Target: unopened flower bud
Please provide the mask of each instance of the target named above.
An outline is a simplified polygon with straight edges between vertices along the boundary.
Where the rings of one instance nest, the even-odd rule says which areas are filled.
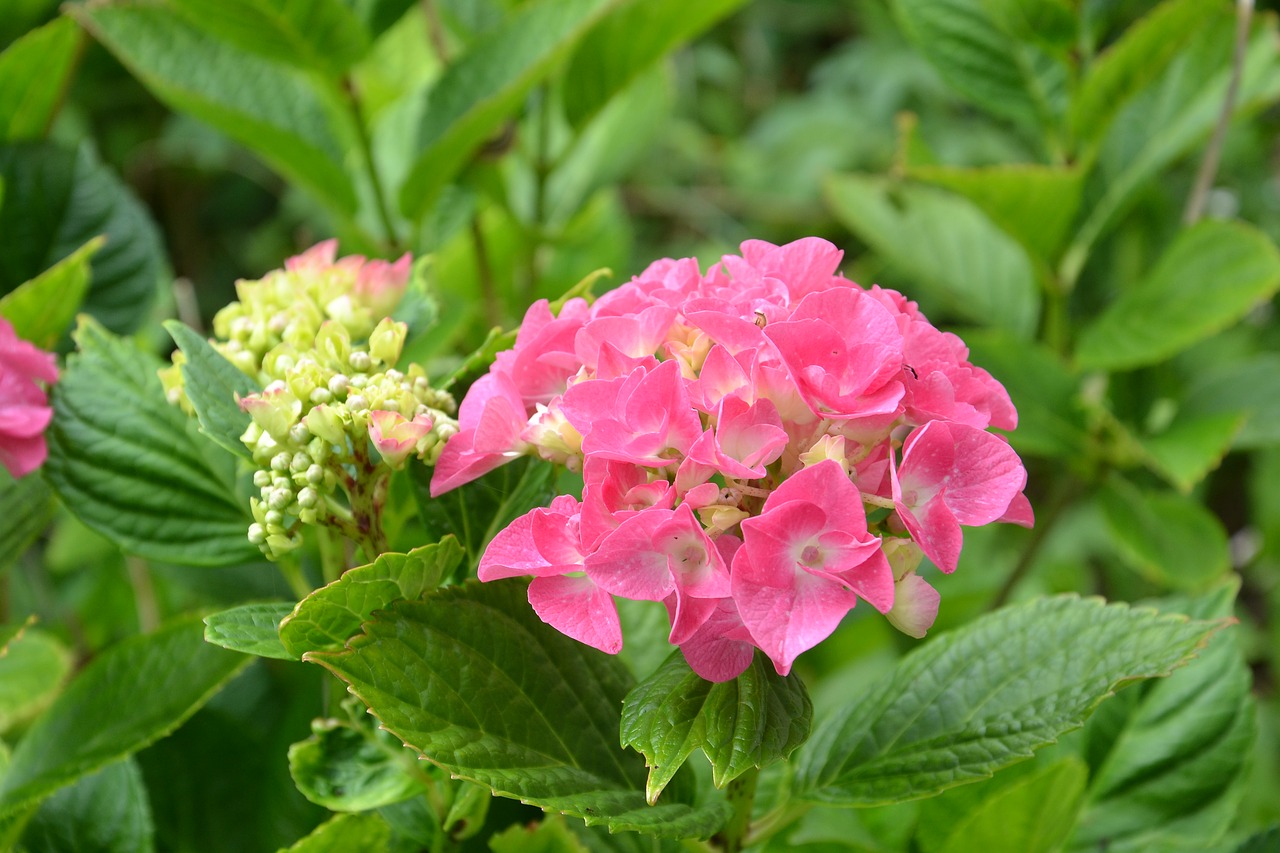
[[[264,488],[271,484],[271,473],[265,470],[258,470],[254,472],[253,481],[254,485],[259,488]]]
[[[313,485],[320,485],[324,480],[324,470],[319,464],[312,464],[307,470],[305,476],[306,481]]]
[[[318,495],[315,489],[309,487],[305,487],[298,492],[297,499],[298,504],[304,508],[312,508],[318,503]]]
[[[307,470],[312,463],[310,456],[304,452],[300,451],[295,453],[291,461],[290,470],[294,472],[301,472]]]
[[[371,334],[369,340],[369,356],[387,365],[393,365],[398,361],[408,330],[407,324],[395,321],[390,318],[385,318],[380,321]],[[363,370],[368,368],[357,368]]]
[[[349,355],[348,362],[355,371],[363,373],[369,370],[372,364],[372,359],[369,353],[361,351],[355,351]]]
[[[346,375],[339,373],[330,378],[328,382],[328,389],[332,394],[337,395],[343,394],[347,389],[349,383],[349,379]]]
[[[271,463],[272,470],[279,472],[284,472],[289,470],[292,459],[292,455],[286,452],[281,452],[272,458]]]
[[[285,510],[293,501],[294,496],[290,490],[283,488],[275,488],[270,494],[268,501],[268,506],[274,510]]]
[[[327,403],[331,401],[333,396],[331,392],[326,388],[315,388],[309,396],[310,401],[315,404]]]
[[[277,528],[281,526],[283,522],[283,514],[281,511],[272,509],[265,513],[264,522],[267,527],[273,528]]]
[[[309,440],[310,432],[307,428],[305,423],[301,422],[290,428],[290,439],[296,444],[303,444]]]
[[[354,394],[347,398],[347,407],[353,412],[365,411],[368,407],[368,402],[364,396],[359,394]]]
[[[267,536],[266,531],[262,525],[255,522],[249,526],[247,534],[248,541],[255,545],[262,545],[266,540]]]

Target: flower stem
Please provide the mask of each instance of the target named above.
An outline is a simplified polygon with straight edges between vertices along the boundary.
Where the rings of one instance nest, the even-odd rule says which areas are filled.
[[[712,840],[713,844],[726,853],[738,853],[742,850],[749,831],[759,772],[758,768],[751,768],[728,784],[726,792],[732,811],[731,817],[724,827]]]
[[[343,80],[343,88],[355,127],[358,145],[370,184],[378,217],[383,230],[388,253],[393,254],[399,252],[399,240],[391,215],[382,181],[374,159],[371,139],[358,93],[353,80],[348,77]]]

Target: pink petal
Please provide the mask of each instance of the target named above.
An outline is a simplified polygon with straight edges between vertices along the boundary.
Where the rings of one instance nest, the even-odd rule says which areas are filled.
[[[923,638],[936,619],[940,603],[940,595],[936,590],[917,574],[909,573],[897,584],[893,608],[886,615],[891,624],[904,633],[918,639]]]
[[[586,577],[555,576],[535,578],[530,584],[528,594],[529,602],[540,619],[571,638],[610,654],[616,654],[622,649],[622,637],[619,616],[612,597]]]

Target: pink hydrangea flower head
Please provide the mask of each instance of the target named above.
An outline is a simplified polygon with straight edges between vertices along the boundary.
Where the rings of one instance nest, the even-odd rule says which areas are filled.
[[[58,373],[54,356],[19,338],[9,322],[0,316],[0,463],[15,477],[22,477],[40,467],[48,456],[44,432],[53,416],[43,384],[56,383]]]

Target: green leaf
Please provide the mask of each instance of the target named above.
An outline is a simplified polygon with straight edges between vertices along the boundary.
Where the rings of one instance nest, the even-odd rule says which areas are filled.
[[[939,72],[945,82],[991,113],[1033,127],[1047,122],[1056,111],[1057,87],[1048,83],[1062,74],[1049,74],[1042,65],[1049,60],[1029,43],[1018,40],[1001,28],[984,5],[966,0],[895,0],[893,6],[904,32],[922,54]]]
[[[1181,589],[1199,588],[1219,578],[1230,569],[1230,560],[1226,532],[1221,522],[1195,498],[1170,492],[1153,492],[1141,490],[1116,475],[1099,494],[1099,501],[1110,530],[1127,562],[1147,579],[1165,586]]]
[[[53,516],[56,505],[52,491],[40,476],[33,474],[16,480],[5,470],[0,467],[0,518],[6,519],[4,525],[0,526],[0,571],[17,560],[45,528]]]
[[[489,839],[489,848],[495,853],[590,853],[589,849],[575,837],[562,817],[554,814],[548,814],[541,822],[529,825],[513,825]]]
[[[100,236],[90,241],[43,273],[0,298],[0,315],[9,320],[18,336],[44,349],[51,349],[66,331],[86,295],[90,279],[90,259],[104,245],[105,237]]]
[[[643,753],[650,769],[646,790],[647,801],[654,803],[665,786],[693,752],[701,748],[711,761],[715,786],[722,787],[752,767],[758,768],[786,757],[807,739],[812,718],[812,704],[798,676],[780,677],[762,655],[757,655],[748,669],[735,679],[721,683],[708,682],[692,672],[680,651],[673,652],[658,670],[628,693],[622,709],[621,743]]]
[[[1254,449],[1280,442],[1280,354],[1264,353],[1239,362],[1205,365],[1189,384],[1179,415],[1191,419],[1244,415],[1246,420],[1233,442],[1237,449]]]
[[[1109,127],[1116,113],[1136,94],[1156,80],[1178,54],[1184,44],[1197,35],[1208,20],[1221,12],[1220,8],[1200,0],[1166,0],[1128,29],[1089,67],[1071,107],[1070,120],[1074,136],[1082,143],[1096,143]]]
[[[951,834],[937,853],[1049,853],[1058,849],[1070,834],[1082,802],[1088,770],[1083,761],[1070,756],[999,791],[972,811],[960,815],[952,824]]]
[[[415,600],[434,589],[453,572],[462,559],[463,552],[455,537],[449,536],[436,543],[420,547],[406,554],[381,554],[372,564],[347,570],[339,579],[312,593],[284,616],[279,626],[279,637],[288,653],[298,659],[307,651],[335,651],[343,649],[347,641],[374,612],[402,599]]]
[[[956,315],[984,325],[1001,327],[1029,337],[1037,322],[1040,298],[1032,266],[1024,250],[990,221],[975,205],[948,192],[922,186],[896,183],[874,176],[848,174],[831,177],[826,184],[826,197],[836,217],[903,273],[911,285]],[[881,282],[893,287],[894,280]]]
[[[132,758],[125,758],[58,790],[40,805],[25,829],[21,842],[26,849],[43,853],[150,853],[154,848],[154,827],[146,788],[140,771]]]
[[[350,8],[340,0],[173,0],[173,5],[198,27],[237,47],[269,59],[339,77],[368,51],[371,39],[362,22]]]
[[[1167,429],[1155,435],[1143,437],[1140,442],[1149,460],[1149,466],[1182,492],[1187,494],[1211,471],[1216,468],[1229,450],[1235,437],[1248,419],[1242,411],[1224,414],[1176,418]]]
[[[1239,321],[1253,306],[1272,297],[1280,288],[1280,253],[1268,237],[1250,225],[1207,220],[1181,232],[1147,276],[1118,297],[1101,316],[1083,330],[1075,357],[1083,369],[1122,370],[1154,364]]]
[[[1034,750],[1079,727],[1094,708],[1124,682],[1163,675],[1186,662],[1220,625],[1094,600],[1060,595],[1005,608],[923,644],[900,662],[895,671],[822,726],[801,752],[795,793],[805,800],[842,805],[872,805],[919,798],[992,775],[995,771],[1031,756]]]
[[[69,650],[51,634],[15,625],[19,632],[9,639],[0,655],[0,732],[4,732],[37,716],[57,695],[71,670],[72,656]]]
[[[554,468],[541,459],[523,458],[507,464],[475,480],[436,498],[429,497],[429,483],[433,469],[411,462],[420,516],[427,529],[428,538],[437,538],[455,535],[465,550],[467,564],[475,568],[489,541],[516,518],[535,507],[547,505],[554,496]]]
[[[694,4],[678,0],[632,0],[603,20],[583,38],[565,73],[563,95],[565,115],[573,126],[582,127],[614,96],[660,59],[707,29],[742,5],[744,0],[708,0]]]
[[[284,660],[298,660],[297,656],[290,654],[281,643],[278,627],[280,621],[292,612],[294,605],[287,603],[253,603],[239,606],[206,616],[204,620],[206,626],[204,636],[207,642],[228,649],[252,655]]]
[[[161,100],[176,111],[187,113],[215,127],[260,154],[278,172],[308,189],[339,213],[351,214],[358,204],[352,183],[343,167],[344,149],[333,112],[321,94],[312,78],[218,40],[188,24],[178,12],[164,6],[136,1],[72,6],[69,11]]]
[[[909,172],[912,178],[950,190],[969,199],[1006,233],[1014,238],[1034,257],[1050,262],[1056,260],[1079,209],[1083,188],[1083,174],[1081,169],[1027,164],[1006,164],[980,168],[966,168],[947,166],[912,167]]]
[[[607,11],[622,0],[543,0],[524,5],[498,29],[484,35],[450,66],[433,87],[417,131],[415,149],[420,152],[400,190],[399,203],[404,214],[414,220],[423,217],[442,190],[466,164],[473,153],[497,132],[520,108],[528,91],[554,68]]]
[[[437,386],[442,390],[449,390],[456,385],[467,387],[476,379],[488,371],[498,353],[513,348],[518,330],[503,331],[499,326],[490,330],[481,346],[465,358],[462,363]]]
[[[68,18],[58,18],[42,26],[30,31],[7,47],[0,55],[0,141],[41,138],[46,134],[69,84],[79,51],[81,39],[78,29]]]
[[[1188,849],[1202,849],[1229,828],[1238,800],[1237,784],[1255,747],[1255,709],[1250,693],[1251,675],[1240,649],[1239,631],[1230,631],[1216,640],[1182,671],[1145,687],[1127,714],[1119,718],[1091,722],[1089,734],[1097,735],[1095,723],[1108,723],[1106,752],[1095,761],[1084,806],[1070,850],[1097,850],[1101,845],[1117,853],[1163,849],[1175,843]],[[1197,618],[1230,618],[1238,581],[1233,581],[1192,602],[1167,602]]]
[[[620,662],[562,635],[541,621],[526,602],[527,584],[514,580],[448,587],[418,602],[399,602],[374,616],[344,652],[309,652],[305,659],[317,661],[343,679],[393,734],[453,775],[491,787],[496,793],[612,828],[680,837],[711,835],[726,818],[727,805],[719,801],[695,807],[683,800],[673,784],[659,806],[645,803],[645,771],[641,757],[618,746],[618,711],[633,682]]]
[[[240,439],[251,422],[250,416],[240,408],[237,399],[262,391],[257,382],[234,366],[203,337],[178,321],[171,320],[164,323],[164,327],[184,354],[186,361],[180,368],[186,393],[201,425],[201,431],[221,447],[252,462],[252,454]]]
[[[5,189],[0,215],[0,232],[6,235],[5,249],[0,255],[0,293],[7,293],[42,273],[102,234],[107,242],[92,257],[90,287],[82,308],[117,333],[131,333],[146,320],[165,261],[159,234],[146,209],[110,170],[98,162],[87,145],[75,152],[44,144],[25,143],[0,147],[0,173]]]
[[[281,853],[326,853],[339,850],[345,853],[386,853],[391,840],[390,826],[376,814],[340,814],[323,823],[307,836],[288,848],[282,848]]]
[[[260,555],[244,534],[252,518],[234,492],[234,458],[207,442],[179,409],[168,404],[156,373],[159,361],[137,350],[131,342],[117,338],[86,317],[74,335],[81,351],[68,359],[68,367],[51,394],[55,417],[47,432],[50,453],[43,472],[69,509],[88,525],[127,550],[147,558],[187,565],[227,565],[260,560]]]
[[[290,773],[299,791],[310,801],[333,811],[354,812],[366,811],[425,794],[418,758],[384,731],[377,729],[361,706],[356,708],[351,721],[328,718],[315,719],[311,725],[312,736],[289,747],[288,756]]]
[[[32,726],[14,751],[7,774],[0,781],[0,815],[9,814],[113,761],[138,750],[175,729],[252,659],[204,643],[200,618],[190,617],[173,621],[151,633],[125,639],[92,660]]]

